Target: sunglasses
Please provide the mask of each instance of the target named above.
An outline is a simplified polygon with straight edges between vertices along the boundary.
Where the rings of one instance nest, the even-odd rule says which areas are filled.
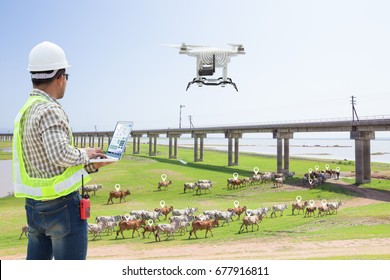
[[[66,81],[68,81],[69,75],[68,73],[65,73],[61,75],[65,76]]]

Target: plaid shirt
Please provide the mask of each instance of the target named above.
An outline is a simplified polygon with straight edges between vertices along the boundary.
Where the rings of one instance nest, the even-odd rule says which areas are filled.
[[[41,90],[35,89],[29,95],[43,97],[50,102],[38,102],[32,105],[25,113],[21,120],[21,135],[24,161],[26,165],[26,170],[30,177],[35,178],[50,178],[63,173],[67,167],[84,164],[87,172],[95,172],[93,164],[89,164],[89,159],[85,150],[76,148],[71,146],[71,131],[68,118],[61,106],[57,101]]]

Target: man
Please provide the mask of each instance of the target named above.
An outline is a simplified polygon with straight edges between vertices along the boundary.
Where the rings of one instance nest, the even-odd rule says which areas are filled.
[[[13,151],[13,174],[15,197],[26,197],[25,205],[29,234],[27,253],[27,259],[86,259],[88,238],[87,221],[80,218],[80,203],[81,197],[78,190],[82,181],[86,182],[90,180],[88,173],[96,172],[99,168],[110,163],[90,163],[90,158],[105,157],[100,148],[92,148],[78,149],[73,146],[73,139],[67,115],[57,100],[63,98],[66,88],[68,77],[66,69],[70,67],[62,48],[55,44],[47,41],[35,46],[30,52],[28,69],[31,74],[33,89],[28,100],[19,112],[15,120]]]

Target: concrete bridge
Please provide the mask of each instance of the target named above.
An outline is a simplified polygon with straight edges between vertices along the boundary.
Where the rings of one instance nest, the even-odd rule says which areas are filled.
[[[375,139],[375,131],[390,131],[390,117],[377,117],[358,121],[344,120],[314,121],[310,122],[305,121],[301,122],[260,124],[248,125],[238,125],[210,127],[171,129],[133,130],[131,134],[133,138],[133,154],[140,154],[140,140],[145,134],[149,139],[149,156],[155,156],[157,152],[157,138],[164,134],[169,140],[169,158],[177,158],[178,154],[178,138],[184,134],[189,134],[194,140],[194,161],[199,162],[203,161],[204,149],[204,141],[208,134],[224,134],[228,142],[228,166],[234,166],[239,164],[239,141],[245,133],[272,133],[273,137],[277,143],[277,172],[289,172],[290,168],[289,157],[289,139],[293,139],[294,133],[305,132],[350,132],[350,139],[355,140],[355,171],[357,184],[366,183],[371,182],[371,171],[370,140]],[[104,143],[108,143],[111,139],[112,131],[105,132],[74,132],[74,141],[76,146],[81,147],[100,147],[104,149]],[[12,134],[0,134],[0,141],[12,140]]]
[[[355,171],[357,184],[366,183],[371,182],[371,165],[370,140],[375,138],[375,131],[390,131],[390,118],[378,118],[355,121],[348,120],[328,121],[299,122],[270,124],[248,125],[227,126],[192,128],[170,129],[138,130],[132,131],[133,143],[133,154],[139,154],[140,150],[140,138],[146,135],[149,139],[149,155],[152,156],[156,155],[157,138],[161,135],[165,135],[169,140],[169,158],[177,158],[177,139],[184,134],[190,134],[194,141],[194,162],[203,161],[204,147],[204,140],[208,134],[224,134],[228,141],[228,166],[238,165],[239,161],[239,141],[245,133],[272,133],[273,137],[277,143],[277,172],[289,172],[290,167],[289,158],[289,139],[293,138],[294,133],[305,132],[350,132],[350,139],[355,140]]]
[[[100,147],[104,150],[104,145],[105,143],[109,143],[113,134],[113,131],[104,131],[102,132],[73,132],[74,143],[76,147]],[[13,137],[13,133],[0,133],[0,141],[12,141]]]

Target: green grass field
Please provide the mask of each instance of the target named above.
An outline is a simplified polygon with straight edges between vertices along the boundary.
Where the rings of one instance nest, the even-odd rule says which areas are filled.
[[[269,240],[276,237],[288,237],[292,242],[382,238],[390,238],[390,208],[386,200],[378,200],[374,203],[341,208],[337,214],[318,217],[303,218],[303,214],[291,216],[291,204],[299,194],[303,200],[315,200],[318,206],[324,198],[328,201],[342,201],[344,205],[361,195],[352,188],[345,188],[334,179],[312,190],[301,186],[302,175],[309,169],[317,165],[324,170],[327,163],[332,168],[340,167],[341,171],[348,172],[354,170],[353,162],[295,159],[290,159],[290,170],[296,172],[295,178],[288,180],[281,188],[274,188],[272,183],[249,186],[229,191],[226,186],[226,180],[236,172],[242,177],[251,176],[254,167],[258,167],[261,171],[276,171],[276,157],[240,153],[239,166],[231,167],[227,166],[227,152],[205,151],[204,162],[193,163],[193,149],[179,148],[178,157],[188,163],[185,165],[174,159],[168,159],[168,147],[158,145],[158,155],[154,157],[146,156],[147,146],[142,144],[141,155],[135,157],[128,152],[120,162],[105,167],[93,175],[90,184],[97,183],[105,186],[91,197],[91,217],[89,221],[93,223],[97,215],[124,215],[133,210],[152,210],[160,206],[160,201],[163,200],[167,206],[175,206],[173,208],[198,207],[198,214],[211,209],[225,210],[234,206],[234,201],[239,201],[240,205],[252,210],[261,206],[269,207],[277,203],[287,203],[289,207],[282,217],[263,219],[259,231],[237,234],[242,222],[236,220],[223,227],[213,229],[214,237],[204,239],[204,232],[198,232],[199,239],[188,239],[188,233],[167,242],[155,242],[154,238],[144,239],[137,237],[132,239],[129,231],[125,232],[126,239],[115,239],[116,234],[102,236],[102,240],[89,241],[89,248],[127,243],[131,243],[136,248],[141,248],[147,244],[154,247],[177,246],[188,244],[211,244],[222,241],[259,240]],[[24,200],[12,197],[0,198],[0,259],[15,255],[23,255],[26,250],[27,240],[25,236],[20,240],[21,227],[26,224],[24,209]],[[212,179],[213,185],[211,193],[197,195],[193,192],[183,193],[183,183],[196,181],[200,179]],[[115,189],[115,184],[120,184],[121,189],[129,189],[131,193],[122,204],[114,198],[114,204],[107,205],[108,193]],[[359,186],[359,188],[375,189],[387,194],[390,190],[390,181],[373,179],[372,183]],[[360,258],[367,259],[390,259],[390,253],[379,256],[365,251],[363,256],[340,256],[340,259]],[[158,191],[157,186],[162,174],[167,174],[167,179],[174,182],[166,190]],[[372,163],[372,169],[379,172],[389,170],[389,164]],[[10,159],[10,153],[0,153],[1,159]],[[343,178],[347,182],[353,182],[353,179]],[[0,143],[0,149],[8,144]],[[128,151],[133,151],[130,144]]]

